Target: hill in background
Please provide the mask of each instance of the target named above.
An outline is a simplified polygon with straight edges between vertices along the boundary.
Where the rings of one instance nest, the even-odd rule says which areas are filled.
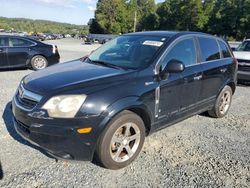
[[[77,25],[52,21],[40,20],[36,20],[21,18],[10,18],[0,17],[0,29],[8,30],[12,30],[31,33],[29,32],[45,33],[49,33],[68,34],[77,34],[75,33],[83,34],[87,34],[88,32],[88,26],[84,25]]]

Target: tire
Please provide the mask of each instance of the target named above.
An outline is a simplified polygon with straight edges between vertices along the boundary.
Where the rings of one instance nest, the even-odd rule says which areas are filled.
[[[119,169],[124,167],[128,165],[137,157],[141,150],[143,146],[145,138],[145,128],[144,124],[142,120],[139,116],[132,112],[128,111],[124,111],[119,114],[109,123],[107,127],[102,134],[98,142],[96,150],[96,159],[99,164],[104,167],[110,169]]]
[[[232,100],[232,91],[231,87],[227,85],[227,86],[224,87],[217,98],[216,101],[215,105],[212,110],[209,110],[208,113],[211,117],[217,118],[221,118],[227,115],[228,112],[230,108]]]
[[[31,60],[31,65],[33,70],[38,71],[36,70],[41,70],[47,67],[48,66],[48,62],[46,58],[45,57],[40,55],[38,55],[34,56]]]

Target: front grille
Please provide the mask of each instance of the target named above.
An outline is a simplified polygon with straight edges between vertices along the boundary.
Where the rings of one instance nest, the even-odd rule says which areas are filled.
[[[28,126],[17,120],[16,121],[16,122],[19,128],[23,131],[28,134],[30,134],[30,131],[29,126]]]
[[[250,66],[240,66],[239,64],[238,69],[240,71],[250,71]]]
[[[18,92],[16,97],[19,103],[19,104],[25,108],[30,109],[34,108],[37,104],[38,102],[30,100],[25,98],[21,98],[20,95],[20,93]]]
[[[239,59],[238,62],[239,62],[238,66],[238,70],[243,71],[250,71],[250,60],[243,60]]]
[[[20,87],[18,89],[16,96],[17,101],[20,106],[28,110],[30,110],[34,108],[40,101],[42,98],[43,97],[39,95],[27,90],[22,86],[24,85],[20,85]]]
[[[241,63],[249,63],[250,65],[250,60],[237,59],[238,62]]]

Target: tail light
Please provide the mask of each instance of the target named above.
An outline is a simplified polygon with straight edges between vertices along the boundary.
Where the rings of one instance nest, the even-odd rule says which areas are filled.
[[[53,52],[54,54],[59,51],[58,50],[58,49],[56,45],[53,45]]]

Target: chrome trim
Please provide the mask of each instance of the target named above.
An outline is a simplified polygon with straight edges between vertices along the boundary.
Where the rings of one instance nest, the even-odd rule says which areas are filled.
[[[38,103],[41,101],[42,97],[42,96],[27,90],[24,88],[22,83],[21,83],[13,99],[17,107],[25,111],[29,112],[33,110],[36,106],[37,104],[33,106],[35,107],[30,108],[26,108],[21,105],[17,99],[19,97],[22,101],[22,99],[26,99]]]
[[[24,111],[28,111],[26,112],[32,111],[33,108],[31,109],[24,108],[24,107],[20,105],[16,98],[16,97],[15,95],[13,99],[15,104],[19,109],[20,109]]]
[[[158,118],[159,116],[159,109],[160,95],[160,86],[158,86],[155,90],[155,118]]]
[[[20,85],[20,88],[18,90],[18,94],[21,99],[26,99],[37,102],[40,102],[42,98],[43,97],[39,95],[30,91],[26,90],[23,86],[24,85]]]

